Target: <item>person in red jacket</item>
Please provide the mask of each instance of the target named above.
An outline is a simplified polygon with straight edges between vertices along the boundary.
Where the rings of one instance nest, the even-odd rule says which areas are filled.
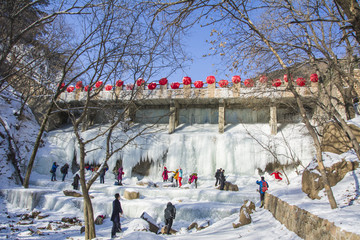
[[[162,174],[163,179],[163,183],[164,182],[168,181],[168,173],[172,172],[170,170],[169,172],[165,166],[164,169],[164,170]]]
[[[276,171],[274,172],[270,175],[274,175],[275,179],[279,180],[280,181],[283,179],[279,176],[282,175],[279,171]]]

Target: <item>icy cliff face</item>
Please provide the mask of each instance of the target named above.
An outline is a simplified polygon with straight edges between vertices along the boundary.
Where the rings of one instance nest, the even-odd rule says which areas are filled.
[[[258,168],[264,169],[268,163],[274,161],[274,157],[266,148],[276,153],[281,163],[291,163],[289,156],[294,155],[306,165],[311,161],[314,151],[311,139],[302,123],[285,125],[276,136],[271,136],[269,124],[248,124],[228,125],[223,134],[218,134],[218,125],[208,124],[180,125],[174,134],[167,134],[167,125],[159,125],[136,139],[130,144],[111,158],[108,164],[111,170],[115,167],[116,161],[122,159],[125,176],[131,176],[131,169],[140,162],[148,160],[153,161],[149,171],[150,176],[158,180],[165,165],[170,171],[181,167],[186,175],[196,172],[200,175],[212,177],[217,168],[224,168],[226,174],[247,175],[252,175],[256,173]],[[35,170],[41,173],[48,173],[54,160],[61,165],[67,163],[71,164],[74,158],[78,162],[78,153],[76,140],[71,127],[49,132],[45,140],[46,146],[40,149],[37,158]],[[101,164],[105,157],[106,137],[101,136],[87,146],[86,162],[90,163]],[[126,133],[118,129],[114,134],[113,149],[120,146],[136,132],[147,125],[137,125]],[[83,139],[89,139],[97,134],[107,126],[98,126],[82,133]],[[260,146],[260,141],[264,147]]]

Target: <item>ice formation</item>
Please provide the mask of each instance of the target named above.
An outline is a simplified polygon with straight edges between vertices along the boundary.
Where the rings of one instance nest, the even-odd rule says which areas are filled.
[[[167,134],[167,125],[158,125],[145,132],[147,133],[138,137],[121,151],[113,155],[108,162],[110,170],[114,168],[117,160],[121,159],[126,177],[131,176],[132,168],[143,160],[152,162],[148,175],[158,180],[165,165],[170,170],[182,168],[184,172],[184,177],[194,172],[202,176],[212,176],[218,167],[226,170],[226,174],[235,175],[252,175],[256,173],[258,168],[264,170],[267,164],[274,161],[273,155],[266,149],[270,149],[277,154],[280,163],[291,163],[290,152],[305,165],[309,163],[313,157],[314,151],[310,138],[303,124],[288,124],[275,136],[269,135],[270,127],[266,124],[246,124],[228,125],[224,134],[217,133],[217,125],[211,124],[180,125],[174,134]],[[35,170],[41,173],[48,173],[54,160],[61,165],[67,163],[72,164],[73,160],[79,161],[79,154],[76,139],[71,127],[67,127],[52,131],[47,134],[45,141],[47,145],[41,148],[37,156]],[[93,164],[101,164],[104,160],[106,145],[106,134],[88,144],[86,148],[86,162]],[[124,132],[119,129],[114,132],[112,148],[121,147],[123,143],[138,131],[148,125],[141,124],[134,126],[129,132]],[[94,127],[82,133],[83,140],[90,139],[106,128],[106,125]],[[252,138],[247,132],[251,132]],[[258,145],[260,141],[263,146]]]

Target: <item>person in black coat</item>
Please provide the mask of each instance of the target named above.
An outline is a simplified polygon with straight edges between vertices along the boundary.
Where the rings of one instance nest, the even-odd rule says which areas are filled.
[[[106,174],[107,169],[105,166],[100,172],[100,183],[103,183],[104,185],[105,172]]]
[[[176,209],[174,205],[173,206],[171,202],[168,202],[167,206],[164,212],[165,222],[166,227],[167,225],[167,234],[170,234],[170,231],[173,223],[173,219],[175,219],[176,213]]]
[[[62,180],[64,183],[65,178],[68,173],[69,165],[66,163],[63,167],[62,166],[60,170],[63,175]]]
[[[224,190],[225,183],[226,179],[224,171],[226,170],[222,170],[219,177],[220,183],[220,190]]]
[[[112,228],[111,237],[114,238],[116,237],[116,232],[121,232],[120,215],[121,214],[123,214],[123,211],[121,207],[120,200],[120,194],[118,193],[115,194],[115,199],[113,202],[113,209],[111,217],[111,221],[113,221],[113,226]]]
[[[215,186],[216,187],[219,182],[220,184],[220,175],[222,171],[222,168],[219,169],[218,168],[215,174],[216,181]]]
[[[79,190],[79,180],[80,178],[78,174],[76,174],[73,179],[73,183],[72,183],[74,191],[75,190]]]

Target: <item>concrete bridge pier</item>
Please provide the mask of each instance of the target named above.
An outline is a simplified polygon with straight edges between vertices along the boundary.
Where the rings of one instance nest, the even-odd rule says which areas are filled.
[[[218,121],[219,133],[224,133],[225,125],[226,121],[225,120],[225,103],[224,99],[220,99],[219,102],[219,111],[218,109],[219,114]]]
[[[271,135],[276,135],[277,133],[277,113],[276,109],[277,110],[276,106],[271,106],[270,109],[270,119],[269,123],[271,130]]]
[[[125,110],[123,115],[125,123],[126,122],[130,122],[130,121],[134,122],[135,120],[137,107],[136,104],[132,103],[129,103],[126,109]]]
[[[176,101],[172,100],[171,99],[170,106],[170,113],[169,120],[168,133],[170,134],[174,132],[176,128],[179,124],[179,110],[180,106],[179,105]]]

